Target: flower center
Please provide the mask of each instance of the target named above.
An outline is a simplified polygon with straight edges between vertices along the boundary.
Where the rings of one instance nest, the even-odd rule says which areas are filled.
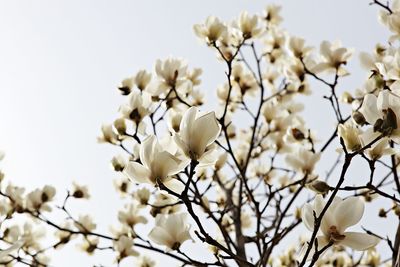
[[[345,235],[339,233],[339,232],[336,226],[331,226],[329,229],[329,240],[332,241],[340,241],[344,239],[345,237]]]

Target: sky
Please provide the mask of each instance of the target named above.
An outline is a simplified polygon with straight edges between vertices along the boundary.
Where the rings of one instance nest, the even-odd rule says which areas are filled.
[[[202,88],[210,100],[214,97],[216,87],[224,81],[223,65],[215,59],[215,54],[199,41],[193,33],[192,24],[203,22],[208,15],[214,15],[224,19],[233,19],[243,10],[259,14],[270,1],[228,0],[180,1],[176,0],[138,1],[71,0],[67,1],[51,0],[0,1],[0,149],[7,153],[2,166],[9,181],[31,188],[53,183],[59,190],[59,201],[73,180],[89,185],[93,196],[90,202],[74,207],[78,213],[90,210],[96,214],[96,218],[104,223],[103,229],[113,222],[119,206],[118,198],[112,187],[112,181],[117,175],[111,170],[109,161],[117,152],[111,146],[98,144],[96,140],[102,123],[110,122],[116,117],[118,107],[123,101],[116,89],[119,81],[143,68],[151,70],[155,61],[171,55],[187,59],[190,67],[200,67],[204,70]],[[309,44],[317,46],[324,40],[341,40],[346,47],[351,47],[358,51],[371,51],[377,42],[384,43],[389,34],[377,20],[378,7],[369,5],[369,1],[295,0],[279,1],[284,19],[283,26],[291,34],[305,38]],[[54,255],[53,266],[88,266],[99,262],[75,252],[76,248],[69,248],[65,252]],[[331,120],[333,115],[316,104],[306,106],[305,116],[322,137],[331,131],[322,123],[328,116]],[[340,83],[340,90],[353,90],[361,86],[365,77],[365,72],[361,71],[356,55],[348,67],[353,75]],[[318,84],[315,85],[316,95],[322,95]],[[112,261],[109,254],[104,259],[109,266]],[[65,258],[65,253],[74,257]]]

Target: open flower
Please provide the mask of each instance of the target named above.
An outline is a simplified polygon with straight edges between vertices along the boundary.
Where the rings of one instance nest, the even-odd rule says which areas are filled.
[[[198,24],[194,25],[194,31],[197,36],[201,38],[204,38],[207,42],[207,43],[211,44],[218,40],[222,35],[226,33],[226,27],[217,17],[213,16],[209,16],[206,20],[204,24]]]
[[[341,46],[341,44],[339,41],[332,43],[327,41],[323,41],[320,46],[321,59],[323,59],[319,63],[312,68],[312,71],[317,73],[326,72],[333,72],[337,71],[338,76],[344,76],[349,73],[344,69],[342,65],[345,65],[351,56],[352,54],[352,50],[347,49]]]
[[[133,239],[130,237],[126,236],[122,236],[117,240],[113,241],[113,246],[116,252],[118,252],[117,262],[119,263],[121,260],[127,257],[132,256],[138,256],[139,254],[138,252],[133,249]]]
[[[154,135],[151,135],[142,142],[140,149],[140,160],[142,164],[135,162],[129,162],[123,171],[129,178],[141,183],[149,183],[155,185],[166,182],[171,179],[172,176],[184,169],[185,165],[180,159],[163,149]]]
[[[158,214],[155,220],[155,226],[149,234],[149,238],[154,242],[160,245],[165,245],[167,251],[179,249],[182,243],[187,240],[192,239],[189,232],[190,226],[186,222],[186,213],[181,213],[179,214],[169,214],[171,215]]]
[[[343,245],[359,251],[363,251],[373,247],[380,241],[377,237],[365,233],[353,232],[347,232],[346,229],[358,223],[360,220],[364,212],[364,203],[360,197],[350,197],[344,200],[339,197],[335,197],[322,219],[321,228],[322,235],[318,236],[318,251],[330,243],[334,245]],[[317,195],[313,204],[308,203],[303,206],[302,211],[302,220],[308,230],[313,231],[314,229],[314,213],[318,217],[326,204],[326,203],[321,195]],[[310,254],[308,259],[311,259],[313,253]]]
[[[399,92],[392,92],[388,90],[384,90],[379,93],[378,97],[372,94],[367,94],[364,98],[363,103],[359,111],[362,113],[366,121],[370,124],[374,126],[374,131],[381,133],[388,136],[396,142],[400,142],[400,131],[399,127],[400,123],[400,99]]]
[[[286,156],[285,161],[294,169],[303,173],[304,174],[310,174],[313,172],[315,165],[319,160],[320,158],[320,154],[318,153],[314,153],[301,147],[298,150]]]
[[[238,27],[242,33],[244,39],[247,39],[258,36],[262,31],[262,30],[258,25],[258,21],[259,19],[257,15],[255,15],[251,16],[247,11],[243,11],[240,15],[237,21]]]
[[[143,216],[139,215],[139,206],[133,203],[131,203],[125,207],[125,209],[118,212],[118,220],[123,224],[128,226],[132,229],[135,225],[140,223],[145,224],[147,223],[147,219]]]
[[[164,60],[157,60],[155,70],[158,80],[154,88],[149,89],[149,92],[154,96],[164,93],[167,93],[167,90],[173,88],[178,88],[186,81],[187,67],[187,63],[181,59],[171,57]]]
[[[219,135],[220,131],[220,127],[217,120],[214,112],[210,112],[202,116],[198,116],[198,111],[196,107],[190,107],[185,113],[181,121],[179,133],[174,135],[174,139],[177,145],[179,146],[186,156],[193,160],[200,161],[208,155],[213,151],[213,144]]]
[[[127,119],[133,122],[139,129],[139,133],[144,133],[145,124],[142,121],[147,115],[151,113],[151,108],[152,110],[151,104],[152,104],[151,100],[151,96],[145,92],[134,91],[129,94],[128,98],[128,102],[120,107],[120,111],[122,115],[122,117]]]

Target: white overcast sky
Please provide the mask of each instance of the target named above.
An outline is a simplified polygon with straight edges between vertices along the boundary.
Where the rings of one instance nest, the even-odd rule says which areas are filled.
[[[0,1],[0,149],[6,151],[6,158],[2,165],[9,181],[31,188],[49,183],[56,185],[62,195],[73,179],[90,186],[93,197],[89,205],[83,205],[82,211],[90,207],[105,226],[112,223],[119,206],[112,185],[112,180],[117,175],[110,170],[109,161],[116,151],[110,147],[95,143],[102,123],[112,121],[122,100],[115,88],[123,78],[142,68],[152,69],[154,60],[172,55],[187,58],[190,67],[201,67],[204,71],[202,87],[210,100],[214,96],[216,86],[224,81],[223,66],[215,60],[214,54],[194,36],[191,25],[201,22],[210,14],[226,19],[234,18],[243,10],[259,14],[270,1],[230,0],[185,1],[169,0],[148,1],[58,0]],[[309,44],[317,46],[324,40],[341,40],[345,46],[354,48],[358,51],[371,51],[377,42],[386,42],[388,32],[377,21],[377,6],[369,6],[369,0],[345,1],[288,0],[276,2],[283,6],[284,26],[290,34],[304,37]],[[53,259],[52,266],[88,266],[101,262],[76,253],[74,247]],[[310,123],[321,135],[329,133],[329,125],[322,124],[327,117],[332,118],[328,110],[321,111],[321,106],[314,104],[305,115],[314,114]],[[341,84],[340,90],[352,90],[361,85],[365,76],[355,58],[349,67],[354,76]],[[108,267],[112,261],[109,254],[104,263]],[[314,87],[314,91],[326,89]]]

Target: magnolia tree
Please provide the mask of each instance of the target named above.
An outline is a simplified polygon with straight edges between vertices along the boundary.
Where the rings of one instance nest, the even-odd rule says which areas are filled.
[[[380,8],[379,19],[393,34],[385,45],[377,44],[374,51],[359,54],[366,76],[361,88],[349,93],[339,90],[341,78],[350,74],[345,67],[353,52],[336,42],[323,41],[318,49],[307,45],[304,39],[290,35],[281,28],[280,6],[270,5],[259,16],[243,12],[234,20],[225,22],[215,17],[208,17],[204,22],[194,26],[195,33],[226,68],[221,75],[222,85],[215,90],[219,105],[211,111],[209,105],[204,107],[204,91],[199,90],[201,69],[190,68],[183,59],[171,58],[156,61],[154,72],[142,70],[123,81],[118,89],[125,97],[114,122],[103,126],[99,141],[118,147],[124,153],[112,158],[112,167],[124,177],[115,182],[117,190],[129,203],[118,211],[118,222],[109,233],[97,231],[95,219],[88,215],[75,215],[68,208],[68,203],[89,198],[88,188],[74,183],[61,203],[54,203],[55,188],[48,185],[30,192],[11,183],[2,182],[0,212],[2,216],[0,258],[2,265],[48,266],[51,251],[76,242],[88,254],[110,250],[115,256],[115,264],[134,256],[138,267],[156,266],[156,260],[142,255],[169,257],[181,266],[399,266],[400,227],[395,226],[399,224],[400,208],[400,184],[396,148],[400,139],[400,52],[397,41],[400,37],[400,0],[389,3],[373,1]],[[327,104],[335,119],[330,136],[317,136],[302,117],[303,106],[298,99],[301,94],[312,98],[310,82],[326,92],[324,99],[314,99]],[[363,215],[372,211],[364,208],[378,202],[382,210],[371,215],[394,229],[371,228]],[[350,182],[348,172],[356,161],[369,168],[369,175]],[[199,247],[207,248],[208,256],[200,256],[193,248],[193,242]],[[43,232],[37,230],[39,225],[45,226],[48,232],[56,233],[43,239]],[[318,172],[318,163],[328,167],[328,173]],[[322,127],[331,127],[333,122],[321,121]],[[52,217],[53,212],[62,212],[64,216]],[[325,157],[326,152],[334,156]],[[358,224],[363,226],[352,230]]]

